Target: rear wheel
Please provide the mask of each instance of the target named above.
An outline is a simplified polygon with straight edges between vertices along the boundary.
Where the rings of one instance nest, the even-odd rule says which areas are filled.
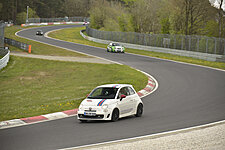
[[[135,116],[137,117],[141,117],[143,113],[143,104],[140,103],[137,108],[137,110]]]
[[[114,109],[112,114],[111,121],[115,122],[116,121],[119,119],[119,111],[116,107],[116,109]]]

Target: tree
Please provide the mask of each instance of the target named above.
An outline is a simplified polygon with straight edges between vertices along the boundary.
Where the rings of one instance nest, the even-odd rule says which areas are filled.
[[[218,13],[217,11],[218,15],[219,19],[218,17],[219,23],[219,37],[223,36],[222,35],[222,30],[223,22],[224,12],[222,8],[223,3],[224,5],[224,0],[218,0],[214,1],[217,2],[219,6],[218,9]]]
[[[158,18],[159,18],[158,14],[158,10],[160,6],[160,0],[156,1],[157,0],[138,0],[133,2],[135,3],[130,7],[130,11],[132,18],[133,27],[135,32],[147,33],[151,33],[152,32],[157,33],[159,30],[160,26]]]
[[[87,17],[88,16],[88,12],[90,8],[90,4],[91,4],[90,0],[65,0],[63,7],[64,7],[66,15],[69,16],[81,16],[85,17],[85,16]]]
[[[209,18],[211,6],[209,2],[210,1],[194,0],[172,0],[171,3],[172,3],[171,8],[171,14],[170,18],[172,29],[176,32],[174,33],[179,33],[183,34],[188,35],[198,34],[201,33],[201,29],[205,27],[208,18]]]
[[[16,17],[17,24],[24,24],[26,22],[27,12],[20,12],[22,13],[18,13]],[[28,11],[29,13],[28,12],[29,16],[27,17],[32,18],[39,18],[36,13],[33,9],[29,7]]]
[[[118,2],[112,2],[114,1],[109,2],[104,0],[99,0],[97,1],[93,1],[95,2],[91,4],[91,8],[89,12],[90,13],[91,27],[97,29],[111,31],[127,31],[130,17],[127,14],[123,6]],[[126,23],[126,28],[125,26]]]
[[[16,17],[17,23],[18,24],[24,24],[26,21],[26,16],[27,16],[26,12],[20,12],[22,13],[18,13]]]
[[[161,26],[161,33],[164,34],[169,34],[170,32],[170,22],[168,17],[164,18],[162,18],[160,22]]]

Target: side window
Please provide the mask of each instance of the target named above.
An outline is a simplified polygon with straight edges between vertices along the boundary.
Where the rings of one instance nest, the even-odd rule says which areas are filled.
[[[118,97],[119,99],[121,95],[124,95],[129,96],[129,94],[130,96],[129,91],[127,87],[124,87],[120,89],[117,99]]]
[[[130,95],[131,95],[135,94],[134,90],[130,87],[128,87],[128,88]]]

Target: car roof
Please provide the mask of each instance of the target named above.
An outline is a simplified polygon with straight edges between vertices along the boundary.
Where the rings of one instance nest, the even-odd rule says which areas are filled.
[[[97,87],[110,87],[119,88],[129,86],[131,87],[133,85],[127,84],[104,84],[106,85],[101,85]]]

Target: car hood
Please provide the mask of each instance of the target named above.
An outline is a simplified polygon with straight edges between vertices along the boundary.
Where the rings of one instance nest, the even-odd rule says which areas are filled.
[[[107,105],[115,103],[117,100],[115,99],[86,99],[84,100],[83,100],[81,104],[85,106],[102,106],[104,104],[109,104]]]
[[[124,48],[121,46],[113,46],[117,49],[118,48]]]

